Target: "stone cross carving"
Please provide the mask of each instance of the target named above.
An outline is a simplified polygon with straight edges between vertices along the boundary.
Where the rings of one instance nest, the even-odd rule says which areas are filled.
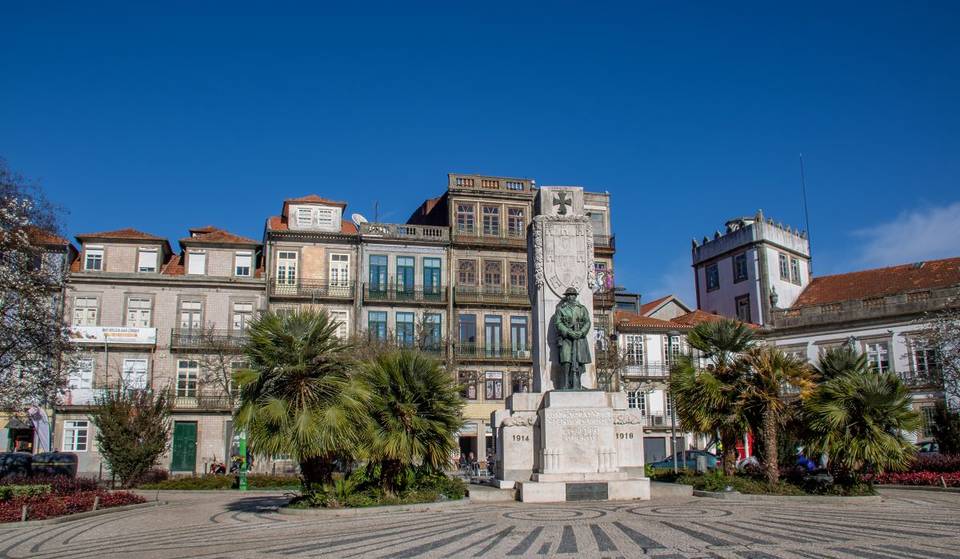
[[[553,205],[558,207],[558,215],[567,215],[567,206],[572,206],[573,200],[569,198],[567,193],[561,191],[554,196],[553,201]]]

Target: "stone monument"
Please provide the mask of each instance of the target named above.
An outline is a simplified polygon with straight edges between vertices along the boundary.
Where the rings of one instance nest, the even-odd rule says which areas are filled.
[[[592,227],[584,211],[583,192],[580,187],[542,187],[537,194],[536,211],[528,238],[532,274],[530,290],[533,309],[533,393],[515,393],[507,399],[507,408],[491,415],[497,438],[496,480],[500,487],[518,486],[519,499],[526,502],[556,502],[578,500],[604,500],[649,499],[649,480],[643,477],[643,445],[642,416],[626,407],[626,394],[597,391],[595,368],[592,290],[595,286]]]

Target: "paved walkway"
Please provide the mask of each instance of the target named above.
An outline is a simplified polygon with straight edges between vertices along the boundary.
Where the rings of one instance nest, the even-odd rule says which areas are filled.
[[[150,558],[327,557],[591,557],[626,558],[644,556],[674,559],[710,557],[739,558],[790,558],[933,559],[960,558],[960,495],[915,491],[888,491],[883,504],[850,506],[741,504],[698,498],[613,504],[595,503],[550,505],[490,504],[433,512],[388,512],[371,510],[360,516],[333,518],[287,516],[273,511],[283,497],[269,494],[167,494],[168,504],[42,527],[0,526],[0,556],[42,558],[82,557],[100,559],[120,557]]]

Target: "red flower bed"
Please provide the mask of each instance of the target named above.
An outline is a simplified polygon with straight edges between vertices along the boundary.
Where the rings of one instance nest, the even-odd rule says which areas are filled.
[[[33,520],[50,518],[89,511],[93,508],[95,497],[100,496],[99,508],[105,508],[146,502],[144,498],[129,492],[110,492],[103,490],[95,490],[64,494],[50,494],[38,497],[25,497],[13,499],[0,503],[0,522],[15,522],[21,520],[23,504],[28,506],[28,520]]]
[[[960,472],[943,472],[924,471],[920,472],[895,472],[879,474],[873,474],[865,476],[863,480],[879,484],[913,485],[918,486],[942,486],[941,481],[941,476],[948,487],[960,487]]]
[[[916,457],[910,468],[911,471],[918,472],[960,472],[960,455],[938,454],[930,454],[928,455],[920,455]]]

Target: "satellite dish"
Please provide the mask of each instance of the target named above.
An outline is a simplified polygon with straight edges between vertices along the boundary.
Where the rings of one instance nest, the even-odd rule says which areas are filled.
[[[351,217],[352,222],[359,228],[361,224],[369,222],[365,217],[358,213],[353,213]]]

